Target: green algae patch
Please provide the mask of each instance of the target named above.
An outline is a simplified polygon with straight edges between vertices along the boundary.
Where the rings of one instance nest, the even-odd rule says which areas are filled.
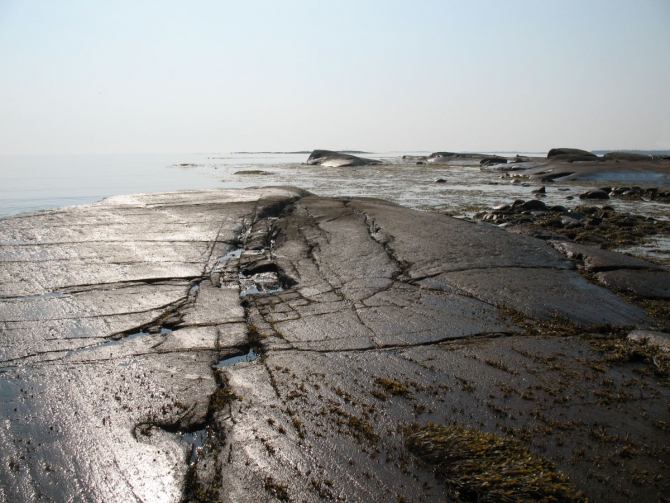
[[[434,471],[436,478],[446,487],[449,497],[461,502],[504,503],[544,502],[548,503],[571,502],[587,502],[586,498],[569,483],[566,475],[555,470],[554,464],[547,460],[533,455],[515,440],[500,437],[494,434],[460,426],[447,426],[431,423],[420,426],[415,423],[405,429],[405,446],[421,465]]]

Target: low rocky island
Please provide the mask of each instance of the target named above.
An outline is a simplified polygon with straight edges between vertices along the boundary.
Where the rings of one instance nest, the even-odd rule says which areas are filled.
[[[569,233],[589,226],[588,218],[608,221],[615,215],[583,212],[578,219],[548,208],[547,215],[579,221],[578,227],[540,225],[525,201],[489,213],[515,224],[507,230],[489,222],[473,223],[434,212],[419,212],[379,199],[316,196],[292,187],[191,191],[113,197],[91,205],[28,213],[0,221],[0,297],[1,363],[0,494],[1,500],[192,502],[347,501],[668,501],[670,353],[666,350],[670,321],[666,282],[647,295],[626,287],[670,274],[661,265],[609,251]]]
[[[351,154],[327,150],[314,150],[307,159],[306,164],[330,167],[359,166],[381,164],[381,161],[359,157]]]

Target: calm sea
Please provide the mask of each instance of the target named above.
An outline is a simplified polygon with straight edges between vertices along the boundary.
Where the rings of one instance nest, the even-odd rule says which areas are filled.
[[[245,169],[252,165],[303,162],[307,155],[256,156],[213,154],[139,154],[135,155],[32,155],[0,156],[0,218],[28,211],[95,202],[108,196],[132,193],[225,187],[242,187],[250,184],[242,179],[221,180],[227,175],[220,175],[217,168],[226,167]],[[209,157],[225,157],[225,159],[209,159]],[[187,163],[188,167],[172,167]]]
[[[114,195],[174,190],[220,188],[239,188],[263,185],[295,185],[322,195],[360,195],[382,197],[413,206],[431,205],[435,203],[432,190],[425,191],[425,184],[433,181],[434,176],[449,176],[452,187],[477,184],[479,180],[460,177],[456,180],[453,172],[446,174],[444,166],[428,167],[424,170],[410,171],[382,170],[377,167],[333,169],[305,166],[308,153],[292,154],[254,153],[196,153],[192,154],[75,155],[32,155],[0,156],[0,218],[28,211],[89,203]],[[400,166],[404,164],[414,168],[414,162],[402,163],[402,155],[425,155],[431,152],[374,152],[364,155]]]

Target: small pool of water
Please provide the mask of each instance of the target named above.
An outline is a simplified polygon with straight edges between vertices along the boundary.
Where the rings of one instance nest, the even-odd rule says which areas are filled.
[[[189,459],[189,464],[193,464],[201,453],[209,438],[209,431],[205,429],[195,431],[191,432],[177,433],[180,438],[192,445],[191,451]]]
[[[215,366],[216,368],[220,368],[242,362],[247,363],[252,362],[258,359],[259,355],[254,352],[252,348],[245,354],[231,357],[220,360]]]
[[[283,288],[276,272],[264,272],[262,273],[258,273],[248,277],[241,273],[239,274],[240,292],[240,296],[243,297],[248,295],[274,293],[283,291]]]

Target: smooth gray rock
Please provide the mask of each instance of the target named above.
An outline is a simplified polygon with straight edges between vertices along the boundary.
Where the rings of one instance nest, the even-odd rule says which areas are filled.
[[[364,215],[372,237],[386,248],[403,269],[402,275],[412,279],[417,279],[449,271],[503,267],[552,267],[571,270],[574,266],[557,252],[545,245],[542,241],[524,236],[515,235],[495,228],[485,227],[451,217],[428,212],[408,214],[405,208],[379,200],[361,199],[351,200],[349,206]]]
[[[571,148],[552,148],[547,154],[547,158],[558,157],[556,156],[572,155],[576,156],[597,157],[596,155],[591,152],[579,149]]]
[[[666,269],[658,265],[619,253],[601,249],[572,242],[564,242],[552,241],[550,244],[559,251],[566,255],[569,259],[581,262],[587,271],[597,272],[620,269],[643,269],[665,271]]]
[[[272,351],[263,364],[244,364],[224,370],[228,383],[243,399],[213,417],[213,423],[226,434],[226,447],[206,453],[198,463],[197,478],[201,488],[222,487],[215,495],[225,502],[272,501],[272,489],[281,486],[292,501],[342,500],[347,501],[445,501],[445,494],[434,478],[411,461],[403,447],[402,425],[414,423],[464,424],[467,428],[526,438],[531,454],[550,457],[591,500],[617,502],[654,500],[658,488],[631,482],[629,475],[615,470],[643,462],[651,474],[664,476],[664,468],[647,449],[637,451],[633,459],[617,455],[617,465],[606,463],[594,467],[593,458],[620,449],[623,442],[657,446],[667,446],[668,432],[652,426],[653,422],[667,419],[667,390],[653,382],[650,388],[629,387],[640,376],[629,369],[606,373],[615,390],[635,390],[645,407],[645,417],[639,419],[640,400],[619,401],[614,406],[598,405],[603,389],[581,376],[593,374],[584,355],[590,355],[591,346],[577,339],[513,337],[469,340],[399,349],[344,352]],[[378,379],[393,381],[407,390],[394,395],[380,385]],[[617,479],[617,487],[597,482],[593,473]],[[598,440],[597,434],[605,432],[610,443]],[[656,432],[652,441],[644,438],[645,432]]]
[[[208,413],[209,398],[218,388],[212,366],[221,356],[248,344],[247,326],[235,291],[233,305],[212,300],[206,287],[201,298],[192,286],[205,281],[217,258],[232,249],[246,222],[306,194],[298,189],[272,188],[268,189],[196,191],[114,197],[92,205],[35,212],[0,221],[0,292],[0,332],[3,342],[0,354],[0,414],[6,422],[0,432],[0,501],[29,501],[41,493],[56,501],[181,501],[192,446],[175,432],[202,428]],[[203,325],[180,329],[181,322]]]
[[[600,324],[632,325],[645,324],[648,320],[644,311],[623,301],[613,294],[588,282],[577,272],[553,269],[540,270],[531,268],[495,268],[447,273],[421,281],[426,287],[453,290],[454,288],[492,305],[510,307],[524,314],[547,320],[556,314],[583,325]]]
[[[614,181],[626,183],[641,183],[646,182],[661,185],[670,185],[670,163],[664,160],[655,160],[644,162],[623,162],[608,160],[597,162],[562,162],[556,161],[552,158],[544,162],[534,163],[528,163],[528,169],[524,171],[524,175],[534,180],[549,181],[592,181],[597,182]]]
[[[359,157],[352,155],[326,150],[314,150],[307,159],[306,163],[310,165],[317,165],[331,167],[360,166],[381,164],[381,161]]]
[[[617,270],[598,273],[597,277],[600,282],[605,285],[616,290],[633,293],[644,298],[655,299],[670,299],[670,273],[658,271],[628,270]]]
[[[573,272],[574,264],[541,240],[372,199],[316,197],[298,189],[277,187],[236,191],[198,191],[116,197],[93,205],[28,214],[0,221],[1,292],[0,307],[0,415],[0,501],[25,501],[44,495],[55,501],[119,501],[176,502],[202,499],[244,502],[271,501],[278,496],[298,501],[445,500],[446,493],[429,472],[414,464],[404,450],[402,427],[414,421],[456,422],[501,435],[532,430],[532,453],[548,457],[593,499],[622,502],[621,494],[589,477],[593,456],[611,455],[613,445],[594,442],[585,458],[571,456],[597,421],[622,429],[637,417],[638,407],[622,402],[612,411],[599,405],[588,360],[592,349],[584,340],[527,337],[499,307],[504,305],[530,317],[549,318],[555,311],[578,323],[648,324],[645,314]],[[666,414],[668,393],[653,382],[634,389],[648,414],[627,431],[627,439],[643,445],[647,436],[664,443],[668,434],[652,425]],[[241,285],[254,281],[254,274],[273,274],[282,284],[275,292],[241,295]],[[639,487],[605,465],[605,476],[615,476],[642,501],[659,488]],[[641,447],[638,462],[655,477],[662,469],[648,447]],[[632,368],[612,371],[612,383],[632,382]],[[193,431],[204,438],[204,449],[194,449]],[[393,395],[386,387],[391,380],[400,386]],[[546,432],[549,423],[561,440]],[[545,421],[560,417],[560,427]],[[257,360],[251,350],[265,353]]]

